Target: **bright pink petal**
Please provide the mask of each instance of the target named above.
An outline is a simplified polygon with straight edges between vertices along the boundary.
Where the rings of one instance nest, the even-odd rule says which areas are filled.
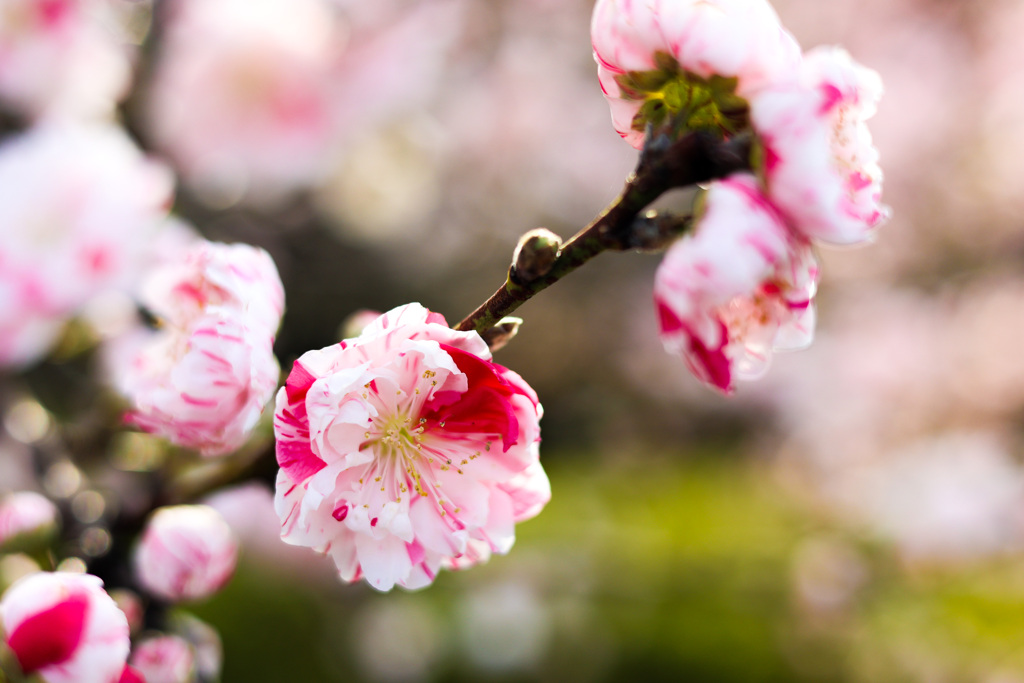
[[[79,646],[82,638],[89,602],[87,596],[74,594],[49,609],[33,615],[19,624],[8,637],[8,645],[15,654],[23,671],[30,674],[44,667],[62,663],[71,657]]]

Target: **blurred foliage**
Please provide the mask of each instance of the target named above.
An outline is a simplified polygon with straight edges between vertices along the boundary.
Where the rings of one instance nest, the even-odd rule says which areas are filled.
[[[225,591],[196,612],[219,627],[225,645],[224,683],[268,681],[479,681],[829,681],[870,682],[989,680],[997,671],[1024,672],[1024,572],[1018,559],[958,572],[922,569],[908,572],[887,549],[840,528],[793,501],[758,462],[737,463],[719,452],[700,453],[636,453],[622,464],[597,463],[589,453],[562,454],[550,471],[555,496],[542,516],[521,526],[515,552],[466,574],[444,573],[428,592],[378,594],[362,585],[330,587],[288,576],[258,561],[248,562]],[[802,548],[822,540],[846,549],[866,573],[840,601],[816,606],[803,599],[797,579]],[[492,611],[493,622],[473,620],[473,604],[506,606]],[[388,668],[396,648],[422,658]],[[487,601],[503,593],[520,607]],[[490,636],[498,637],[503,647],[488,649]]]

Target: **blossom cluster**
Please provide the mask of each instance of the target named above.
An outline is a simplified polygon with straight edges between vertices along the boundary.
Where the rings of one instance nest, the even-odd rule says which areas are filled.
[[[200,652],[209,651],[209,630],[177,626],[164,631],[142,631],[143,598],[125,587],[108,593],[99,577],[75,571],[30,572],[10,585],[0,600],[0,624],[4,646],[11,651],[23,675],[34,675],[47,683],[187,683],[198,680]],[[153,600],[166,604],[205,599],[217,592],[232,577],[237,553],[237,540],[225,521],[213,508],[201,504],[160,508],[148,522],[135,550],[134,583]],[[29,526],[53,525],[55,510],[41,520],[35,493],[19,492],[0,503],[0,513],[27,533]],[[205,656],[207,668],[217,663]],[[216,670],[202,672],[215,678]]]
[[[132,111],[137,135],[166,156],[166,163],[144,153],[111,114],[127,87],[130,53],[99,0],[0,0],[0,106],[26,126],[0,143],[0,366],[17,371],[41,360],[98,298],[119,296],[124,314],[110,330],[94,332],[109,384],[124,398],[120,423],[145,432],[169,464],[119,468],[151,474],[151,489],[108,505],[101,478],[73,465],[62,444],[39,483],[61,506],[34,492],[0,498],[0,553],[51,544],[68,510],[99,540],[81,555],[95,560],[108,553],[117,521],[140,530],[126,567],[95,577],[84,560],[25,574],[0,597],[0,634],[23,674],[51,683],[183,683],[216,678],[199,629],[147,623],[147,613],[212,596],[231,580],[240,540],[214,507],[166,503],[192,499],[172,485],[209,492],[271,448],[253,436],[276,389],[273,424],[277,470],[273,504],[283,542],[329,556],[342,582],[364,580],[377,591],[430,586],[441,570],[466,569],[512,549],[518,523],[538,515],[552,493],[539,453],[542,404],[521,375],[493,361],[491,351],[512,336],[517,323],[499,340],[482,324],[451,327],[443,316],[415,303],[355,318],[341,342],[300,355],[280,389],[281,367],[273,348],[285,308],[285,290],[271,254],[252,245],[209,242],[173,216],[173,166],[208,210],[245,200],[264,205],[325,182],[348,138],[427,90],[462,4],[454,0],[410,6],[321,0],[172,0],[160,3],[161,43],[153,52],[145,103]],[[881,94],[880,78],[835,47],[802,52],[765,0],[597,0],[591,29],[598,74],[617,132],[636,148],[652,148],[652,137],[696,134],[720,142],[749,141],[750,168],[702,187],[690,234],[671,245],[655,276],[655,301],[665,347],[686,361],[698,378],[723,392],[766,371],[773,350],[806,347],[813,335],[818,274],[815,244],[864,244],[885,217],[877,155],[866,127]],[[507,283],[526,273],[518,253]],[[559,258],[560,240],[552,240],[546,267]],[[68,487],[52,471],[73,470]],[[99,451],[117,439],[95,439]]]
[[[812,341],[817,270],[812,243],[852,245],[868,242],[889,211],[881,202],[882,173],[866,122],[875,112],[882,88],[878,74],[858,64],[841,48],[819,47],[803,54],[766,0],[662,1],[599,0],[592,19],[592,38],[601,86],[610,104],[615,129],[636,148],[644,146],[647,134],[705,133],[727,140],[740,136],[752,137],[751,170],[712,183],[703,191],[695,218],[695,233],[673,244],[655,276],[655,300],[665,349],[682,356],[697,378],[722,391],[732,392],[736,379],[758,378],[767,368],[773,350],[800,348]]]

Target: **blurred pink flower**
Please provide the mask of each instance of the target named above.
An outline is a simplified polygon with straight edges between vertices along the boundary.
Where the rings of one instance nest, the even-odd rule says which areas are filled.
[[[109,289],[130,289],[137,280],[151,242],[165,221],[172,194],[172,179],[165,166],[146,159],[120,129],[109,125],[53,125],[40,126],[0,144],[0,253],[0,364],[24,364],[41,357],[53,342],[64,322],[94,296]]]
[[[800,56],[799,47],[791,35],[783,29],[773,8],[764,0],[598,0],[592,20],[592,39],[601,87],[610,104],[615,128],[633,147],[641,148],[644,136],[643,121],[637,122],[635,118],[648,98],[626,91],[622,85],[630,72],[663,71],[657,55],[662,54],[675,61],[688,78],[709,79],[713,77],[737,78],[736,93],[745,98],[762,86],[793,78]],[[653,94],[656,99],[664,93],[659,91]]]
[[[836,494],[831,500],[868,524],[873,531],[896,544],[907,561],[956,563],[1020,551],[1024,546],[1024,472],[997,434],[985,432],[953,432],[923,438],[905,447],[891,450],[875,462],[848,469],[836,484]]]
[[[22,114],[34,117],[45,114],[80,116],[110,114],[129,84],[130,60],[126,42],[112,27],[115,22],[110,3],[100,0],[5,0],[0,5],[0,102]]]
[[[0,501],[0,548],[27,535],[48,535],[55,531],[59,523],[59,510],[47,497],[32,491],[20,491],[4,496]]]
[[[866,241],[889,214],[889,209],[881,203],[882,172],[866,121],[873,116],[882,93],[882,83],[877,73],[858,64],[842,48],[824,47],[808,51],[801,66],[799,83],[790,83],[767,89],[751,98],[751,118],[763,149],[763,173],[769,196],[796,230],[810,238],[838,244],[853,244]]]
[[[163,55],[157,65],[147,109],[148,126],[155,142],[173,159],[187,180],[205,200],[226,205],[243,198],[269,204],[293,191],[321,183],[332,170],[345,140],[394,110],[408,105],[433,80],[427,77],[449,31],[433,19],[444,10],[429,6],[389,25],[351,26],[329,0],[171,0]],[[443,7],[450,3],[427,3]]]
[[[442,316],[412,303],[385,313],[355,338],[321,350],[307,352],[296,363],[284,388],[278,393],[275,427],[279,465],[276,502],[284,541],[330,554],[344,582],[364,577],[377,590],[390,590],[395,584],[414,589],[430,584],[440,568],[466,568],[487,559],[492,552],[507,553],[514,541],[514,523],[535,516],[550,498],[550,487],[538,459],[540,405],[532,389],[515,373],[490,361],[490,351],[477,333],[451,331]]]
[[[817,280],[817,266],[808,244],[793,237],[771,203],[763,196],[753,175],[739,174],[711,185],[704,198],[704,207],[695,221],[695,233],[682,238],[669,249],[656,274],[654,291],[664,345],[669,352],[681,355],[697,378],[725,392],[732,392],[735,378],[754,379],[766,372],[773,350],[804,348],[813,337],[814,315],[813,301]]]
[[[252,431],[277,385],[280,370],[272,348],[284,303],[283,289],[272,259],[263,250],[243,244],[228,245],[199,241],[186,255],[185,263],[165,263],[143,284],[142,299],[161,326],[156,330],[139,329],[112,341],[106,357],[115,385],[133,404],[126,421],[146,431],[164,436],[176,444],[199,450],[203,455],[220,455],[240,448]]]
[[[144,676],[146,683],[194,683],[197,679],[194,650],[188,642],[178,636],[162,635],[144,640],[133,648],[130,659],[131,665]]]
[[[35,674],[47,683],[117,683],[124,669],[129,649],[129,631],[126,618],[102,587],[102,581],[97,577],[85,574],[38,572],[20,579],[7,590],[0,602],[0,619],[3,623],[7,645],[14,653],[25,674]]]
[[[217,511],[205,505],[180,505],[160,508],[151,516],[135,550],[134,567],[139,584],[155,597],[174,602],[207,598],[220,590],[233,574],[237,558],[237,542],[232,530]]]

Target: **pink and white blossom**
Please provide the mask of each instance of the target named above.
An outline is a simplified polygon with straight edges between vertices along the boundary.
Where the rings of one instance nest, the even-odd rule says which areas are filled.
[[[766,0],[598,0],[592,17],[591,34],[601,87],[611,107],[614,129],[634,147],[641,148],[644,137],[643,127],[634,127],[634,119],[644,101],[624,91],[616,79],[630,72],[660,71],[657,54],[667,55],[686,73],[706,80],[714,76],[737,79],[736,93],[744,98],[768,84],[792,78],[799,63],[800,49],[792,36],[783,29],[773,8]]]
[[[24,673],[37,675],[47,683],[117,683],[124,669],[129,649],[129,631],[126,618],[102,587],[102,581],[94,576],[85,574],[40,572],[26,576],[11,585],[0,601],[0,617],[6,637],[6,644],[14,653]]]
[[[451,13],[448,3],[430,2],[404,15],[393,11],[386,24],[361,24],[344,16],[330,0],[171,0],[162,54],[156,66],[145,120],[154,141],[177,165],[187,182],[207,201],[226,205],[242,199],[269,204],[294,191],[321,183],[333,169],[347,139],[420,98],[436,79],[432,76],[451,30],[445,23]],[[369,11],[355,7],[349,13],[356,15]]]
[[[131,665],[144,676],[146,683],[194,683],[197,679],[195,651],[185,639],[171,635],[161,635],[142,641],[133,648],[130,659]]]
[[[41,125],[0,145],[0,277],[0,364],[26,364],[43,355],[56,338],[64,322],[96,295],[114,289],[129,290],[136,284],[152,241],[164,223],[172,195],[172,177],[164,165],[148,160],[120,129],[110,125],[51,125]]]
[[[110,354],[125,364],[114,372],[119,389],[131,400],[132,408],[125,418],[127,423],[208,456],[214,456],[232,452],[244,444],[255,427],[278,382],[279,366],[273,352],[273,337],[264,331],[251,329],[232,309],[215,308],[193,321],[186,330],[168,332],[141,330],[112,344]]]
[[[438,570],[468,567],[511,549],[515,523],[536,515],[551,496],[548,480],[539,462],[539,419],[543,411],[534,392],[517,374],[492,362],[488,347],[477,333],[450,330],[442,316],[410,303],[383,314],[356,338],[300,356],[277,398],[275,425],[279,471],[276,501],[284,541],[330,554],[343,581],[364,579],[377,590],[424,587],[432,582]]]
[[[157,330],[139,329],[110,342],[107,361],[116,386],[133,404],[126,421],[146,431],[163,436],[177,444],[198,450],[205,455],[220,455],[237,449],[248,439],[278,383],[279,367],[272,347],[283,310],[284,292],[274,264],[267,252],[244,244],[228,245],[198,241],[186,255],[184,262],[169,262],[154,271],[142,286],[142,301],[161,323]]]
[[[763,165],[761,169],[769,196],[795,229],[810,238],[836,244],[855,244],[870,240],[874,230],[889,216],[889,209],[881,203],[882,173],[867,122],[875,113],[882,91],[882,81],[876,72],[858,64],[841,48],[823,47],[808,51],[801,66],[799,81],[767,89],[751,99],[751,119],[763,150]]]
[[[704,197],[703,211],[695,222],[695,233],[676,242],[666,254],[656,273],[654,296],[660,322],[662,340],[668,352],[681,355],[698,378],[726,393],[733,391],[735,379],[754,379],[766,372],[773,350],[806,348],[813,336],[814,316],[813,298],[817,281],[817,265],[808,243],[793,237],[775,208],[761,193],[756,179],[751,174],[738,174],[712,184]]]
[[[0,548],[29,536],[47,536],[56,531],[59,523],[59,512],[56,506],[46,497],[38,493],[30,491],[20,491],[4,496],[0,501]]]
[[[0,100],[5,106],[30,117],[45,115],[75,116],[109,115],[128,86],[131,66],[126,42],[115,28],[116,20],[110,4],[101,0],[3,0],[0,4]]]
[[[137,578],[141,586],[154,596],[173,602],[202,599],[211,596],[222,588],[233,575],[237,559],[238,547],[236,538],[230,527],[217,511],[205,505],[180,505],[160,508],[150,518],[136,548],[133,559]]]

